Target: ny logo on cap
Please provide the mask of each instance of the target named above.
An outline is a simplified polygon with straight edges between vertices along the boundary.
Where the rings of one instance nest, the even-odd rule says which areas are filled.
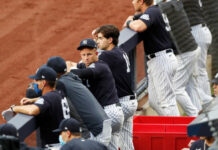
[[[83,43],[85,46],[87,44],[87,40],[84,40]]]

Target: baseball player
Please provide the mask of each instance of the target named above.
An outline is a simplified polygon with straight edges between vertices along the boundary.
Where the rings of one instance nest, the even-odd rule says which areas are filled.
[[[164,21],[158,6],[153,5],[153,0],[133,0],[132,3],[134,7],[135,11],[143,13],[139,19],[133,21],[133,16],[128,17],[125,23],[124,22],[124,27],[127,27],[137,32],[140,32],[144,43],[145,52],[147,56],[148,74],[148,79],[149,79],[148,83],[149,103],[152,108],[161,116],[180,116],[176,101],[176,97],[174,91],[173,83],[172,80],[175,74],[177,66],[177,60],[174,54],[173,43],[170,37],[169,31]]]
[[[215,97],[218,97],[218,73],[214,76],[216,77],[212,80],[213,88],[214,93]]]
[[[133,120],[133,116],[137,108],[138,103],[134,93],[133,92],[131,88],[130,77],[130,63],[127,55],[124,51],[117,47],[119,34],[119,30],[116,26],[112,25],[105,25],[100,27],[94,32],[97,36],[97,44],[99,49],[104,50],[99,56],[99,59],[102,60],[108,64],[115,80],[119,101],[121,104],[124,115],[124,121],[122,129],[120,135],[120,149],[123,150],[134,150],[133,139],[132,140]]]
[[[11,110],[16,113],[23,113],[25,114],[37,116],[37,124],[39,125],[40,129],[40,138],[43,148],[47,144],[59,143],[58,142],[58,136],[60,136],[56,133],[51,132],[58,127],[60,122],[65,118],[70,118],[69,107],[66,99],[63,94],[59,91],[54,90],[54,88],[57,76],[56,72],[51,68],[44,65],[43,66],[39,68],[35,75],[29,77],[32,79],[34,79],[34,83],[38,85],[38,90],[41,91],[42,96],[34,103],[29,105],[17,106],[11,106]]]
[[[82,129],[80,124],[77,120],[73,118],[68,118],[70,119],[65,119],[60,122],[58,129],[53,130],[53,132],[55,132],[59,133],[59,141],[61,145],[63,145],[70,141],[71,140],[75,138],[82,138],[81,135],[81,133]]]
[[[85,64],[86,68],[80,69],[73,69],[70,71],[79,76],[79,77],[83,79],[87,79],[86,81],[86,85],[90,90],[104,109],[106,113],[112,120],[112,135],[111,142],[109,145],[109,149],[118,149],[119,135],[120,130],[123,124],[124,117],[122,109],[118,99],[117,92],[114,79],[110,69],[107,64],[100,60],[98,60],[96,49],[97,49],[97,46],[95,41],[91,39],[85,39],[80,42],[80,46],[78,47],[78,51],[79,49],[82,60],[82,62]]]
[[[194,142],[193,142],[190,148],[190,150],[208,150],[214,142],[216,140],[212,137],[200,137],[202,138],[198,140]]]
[[[193,86],[193,82],[189,82],[187,90],[190,97],[194,105],[200,110],[201,110],[201,101],[203,106],[205,104],[212,100],[210,87],[209,80],[207,72],[206,67],[207,52],[210,44],[211,44],[212,38],[210,31],[206,25],[203,17],[201,5],[202,5],[200,0],[191,0],[193,1],[187,0],[182,0],[184,6],[184,10],[186,11],[187,16],[188,16],[192,31],[191,31],[194,38],[199,47],[201,48],[199,56],[197,60],[197,62],[193,79],[195,79],[197,85],[194,85],[196,87],[191,87],[189,86]],[[195,88],[197,88],[197,90],[191,90]]]
[[[184,10],[182,6],[182,2],[180,1],[173,1],[175,0],[164,3],[160,3],[159,6],[161,10],[163,13],[163,17],[166,23],[171,34],[171,36],[174,40],[175,45],[179,53],[177,56],[178,64],[177,70],[175,75],[173,79],[172,78],[174,86],[176,95],[176,99],[179,103],[183,109],[185,113],[189,116],[197,116],[199,111],[193,104],[186,90],[187,85],[191,80],[193,77],[193,70],[196,63],[197,59],[200,49],[197,45],[190,31],[191,30],[188,19]],[[182,21],[183,25],[178,27]],[[183,34],[179,34],[182,33],[183,31]]]
[[[54,132],[58,132],[59,134],[59,140],[62,146],[64,147],[60,148],[65,150],[69,149],[71,150],[73,149],[80,150],[85,149],[83,150],[91,149],[96,150],[98,149],[103,150],[107,150],[107,146],[104,145],[95,141],[91,140],[86,140],[81,137],[81,128],[82,130],[80,123],[76,120],[72,118],[68,119],[66,119],[62,120],[60,124],[59,123],[59,128],[53,131]]]
[[[56,89],[64,92],[70,103],[73,107],[74,108],[69,110],[71,111],[73,110],[73,116],[77,117],[78,115],[82,120],[81,124],[83,122],[90,132],[91,136],[90,138],[93,140],[97,141],[107,146],[109,145],[111,138],[111,118],[110,120],[96,99],[92,94],[82,83],[80,78],[76,75],[70,72],[66,72],[67,68],[66,63],[64,59],[58,56],[54,56],[56,57],[50,57],[47,62],[47,66],[48,66],[54,69],[58,74],[59,78],[56,85]],[[82,125],[82,129],[83,131],[84,130],[84,126]],[[84,133],[82,130],[82,136],[83,134]],[[79,119],[78,117],[75,119]],[[76,115],[74,113],[78,114]]]

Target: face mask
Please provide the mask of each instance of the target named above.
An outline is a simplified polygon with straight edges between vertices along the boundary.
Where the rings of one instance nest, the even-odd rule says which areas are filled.
[[[59,141],[62,146],[66,143],[64,142],[61,135],[59,135]]]
[[[41,96],[42,94],[42,90],[38,88],[38,84],[37,83],[33,83],[34,90],[38,96]]]

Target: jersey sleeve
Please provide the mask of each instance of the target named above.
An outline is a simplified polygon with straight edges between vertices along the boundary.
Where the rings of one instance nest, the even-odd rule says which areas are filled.
[[[92,69],[88,68],[84,68],[86,69],[72,69],[71,72],[77,75],[82,79],[88,79],[93,78],[94,74]]]
[[[49,107],[51,105],[42,97],[41,97],[33,104],[37,106],[38,106],[40,110],[40,114],[44,113]]]
[[[154,25],[155,18],[155,14],[151,12],[153,11],[151,10],[147,10],[146,12],[141,15],[139,19],[143,21],[147,26],[148,29],[153,23]]]
[[[105,65],[107,64],[102,62],[104,61],[101,61],[101,63],[95,63],[91,64],[88,68],[90,68],[92,70],[93,74],[93,79],[96,79],[100,77],[98,76],[102,76],[100,75],[104,74],[105,70],[104,64]]]

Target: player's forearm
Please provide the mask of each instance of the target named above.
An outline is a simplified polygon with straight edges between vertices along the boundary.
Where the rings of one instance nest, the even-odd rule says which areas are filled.
[[[135,21],[131,21],[128,23],[128,27],[133,30],[137,32],[142,32],[146,30],[147,28],[146,24],[142,21],[140,20],[133,20]]]
[[[36,105],[26,105],[24,106],[15,106],[12,108],[15,113],[21,113],[29,115],[34,115],[34,116],[39,114],[40,112],[39,106],[38,108]]]
[[[94,76],[93,71],[89,68],[85,68],[87,69],[72,69],[71,72],[77,75],[81,78],[84,79],[93,78]]]

